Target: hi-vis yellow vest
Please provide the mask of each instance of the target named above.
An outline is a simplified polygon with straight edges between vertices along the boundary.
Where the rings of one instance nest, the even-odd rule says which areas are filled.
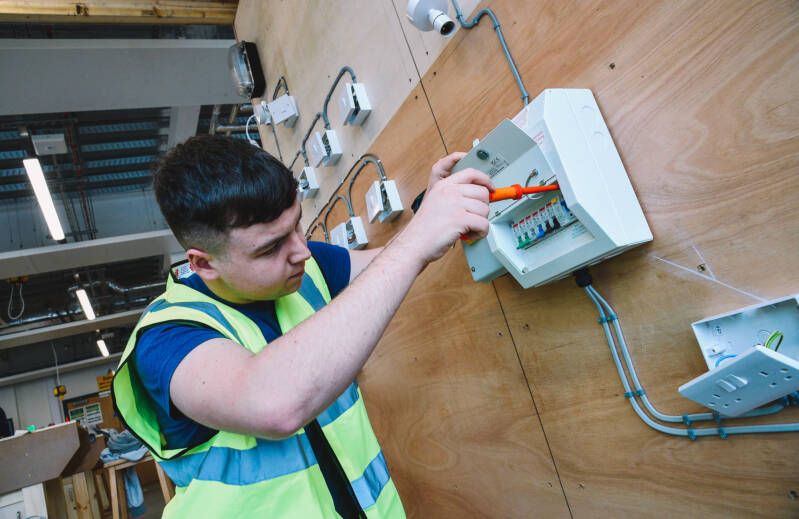
[[[163,518],[254,518],[307,519],[339,517],[309,442],[302,429],[284,440],[270,440],[220,431],[205,443],[189,449],[168,449],[158,424],[152,402],[130,361],[135,360],[134,349],[142,332],[154,326],[169,322],[208,327],[255,353],[267,345],[258,325],[238,311],[179,282],[170,274],[166,291],[148,306],[131,335],[112,383],[115,408],[123,423],[147,446],[176,486],[176,494],[164,510]],[[397,491],[391,479],[380,447],[371,427],[359,388],[355,381],[317,420],[348,478],[361,506],[369,518],[404,518],[405,514]],[[282,332],[286,333],[330,301],[329,292],[319,267],[312,258],[305,263],[306,272],[298,291],[275,301],[277,316]]]

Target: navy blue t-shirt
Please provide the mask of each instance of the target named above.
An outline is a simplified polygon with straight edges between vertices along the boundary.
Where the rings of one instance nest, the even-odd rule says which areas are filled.
[[[157,419],[167,442],[167,447],[172,449],[198,445],[213,436],[216,432],[186,417],[170,402],[169,389],[172,376],[179,363],[196,347],[211,339],[225,337],[213,329],[177,324],[164,324],[145,331],[137,343],[135,353],[135,365],[141,381],[154,400]],[[347,249],[321,242],[308,242],[308,246],[323,274],[332,298],[336,296],[349,282],[351,267]],[[197,274],[180,280],[190,287],[239,311],[254,321],[259,327],[268,343],[281,336],[273,301],[262,301],[244,304],[236,304],[225,301],[211,292]]]

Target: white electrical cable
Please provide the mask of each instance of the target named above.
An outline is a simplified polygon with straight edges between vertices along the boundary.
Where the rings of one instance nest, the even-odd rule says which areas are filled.
[[[257,144],[257,142],[252,139],[249,134],[249,127],[251,120],[256,116],[253,114],[248,118],[246,123],[245,126],[245,134],[247,139],[249,143],[259,148],[261,148],[261,146]]]
[[[11,285],[11,291],[7,310],[8,316],[11,321],[14,321],[22,317],[25,309],[25,304],[22,291],[23,291],[23,287],[22,283],[19,283],[19,296],[21,304],[21,308],[18,314],[12,315],[13,302],[14,292],[14,284]]]

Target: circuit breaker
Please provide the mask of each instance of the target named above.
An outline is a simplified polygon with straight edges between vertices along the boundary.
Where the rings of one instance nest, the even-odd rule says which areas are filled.
[[[454,171],[475,168],[488,174],[497,187],[519,184],[525,186],[558,184],[560,190],[523,196],[520,200],[508,200],[492,203],[487,238],[471,243],[464,243],[465,254],[475,281],[489,281],[508,272],[525,288],[541,285],[561,278],[582,267],[592,265],[634,246],[652,240],[652,235],[620,158],[591,91],[584,89],[550,89],[544,91],[511,120],[506,119],[481,141],[455,166]]]
[[[314,197],[318,194],[319,188],[319,184],[315,169],[312,167],[308,166],[304,167],[298,179],[298,190],[300,201]]]
[[[323,163],[327,166],[333,166],[337,164],[342,155],[342,149],[335,130],[325,130],[323,133],[315,132],[309,141],[308,150],[309,159],[314,166],[318,167]]]
[[[709,371],[680,387],[679,392],[684,396],[725,416],[737,416],[757,407],[799,390],[799,294],[790,297],[753,306],[693,323],[692,328]]]
[[[354,216],[334,227],[330,233],[330,240],[332,244],[353,250],[363,249],[367,246],[368,241],[363,223],[359,216]]]
[[[355,126],[359,126],[363,124],[371,112],[372,108],[364,83],[351,83],[347,82],[344,87],[341,95],[338,101],[339,109],[342,119],[342,123],[345,125],[349,124]]]
[[[403,211],[403,207],[395,181],[389,180],[383,181],[375,181],[366,193],[366,205],[369,222],[372,223],[379,217],[380,223],[388,222],[393,220]]]

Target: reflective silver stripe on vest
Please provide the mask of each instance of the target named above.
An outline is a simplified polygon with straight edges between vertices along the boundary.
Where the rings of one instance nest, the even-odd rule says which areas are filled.
[[[381,492],[390,479],[390,477],[382,450],[369,464],[361,477],[351,483],[353,489],[362,508],[365,509],[373,506],[376,502]]]
[[[237,342],[241,343],[241,339],[231,324],[224,316],[217,306],[211,303],[205,302],[185,302],[171,303],[163,299],[157,299],[146,308],[143,315],[149,312],[158,312],[169,308],[176,307],[186,308],[200,311],[210,316],[231,333],[236,338]]]
[[[185,487],[194,479],[220,482],[231,485],[247,485],[293,473],[307,468],[317,463],[308,439],[304,433],[280,440],[256,439],[256,446],[250,449],[240,450],[227,447],[210,447],[208,451],[185,455],[176,459],[161,462],[162,467],[177,486]],[[354,382],[334,403],[319,416],[319,421],[322,426],[332,422],[353,406],[359,399],[357,386]],[[378,483],[382,480],[378,477],[371,477]]]
[[[301,296],[310,304],[315,311],[319,311],[326,304],[322,295],[310,276],[306,272],[303,276],[301,285],[298,291]]]

